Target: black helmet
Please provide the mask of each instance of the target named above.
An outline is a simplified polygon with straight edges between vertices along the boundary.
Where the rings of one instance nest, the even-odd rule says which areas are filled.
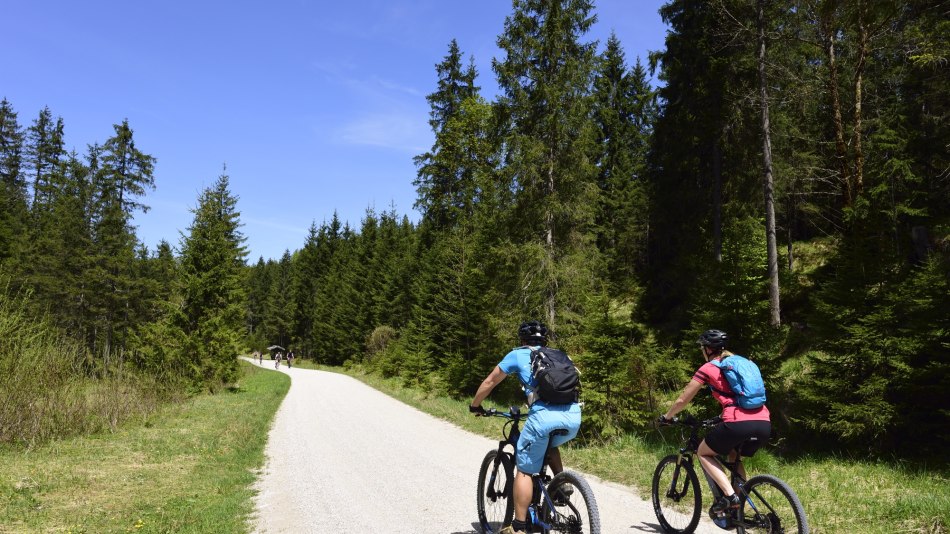
[[[707,346],[717,350],[721,350],[725,348],[728,338],[727,334],[723,331],[712,329],[714,330],[708,330],[701,335],[698,340],[698,343],[703,346]]]
[[[521,324],[518,330],[519,339],[526,341],[537,341],[543,343],[546,341],[548,335],[548,331],[545,325],[537,321],[529,321]]]

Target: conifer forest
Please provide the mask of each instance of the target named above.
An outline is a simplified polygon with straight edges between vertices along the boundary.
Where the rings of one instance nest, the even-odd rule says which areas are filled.
[[[51,412],[72,381],[166,399],[201,391],[219,391],[237,377],[237,356],[278,344],[322,365],[357,366],[436,392],[466,399],[516,341],[518,323],[539,318],[555,332],[551,342],[571,354],[583,374],[584,439],[606,439],[648,428],[703,361],[694,340],[709,327],[729,332],[731,351],[754,358],[764,373],[780,448],[792,453],[856,451],[880,456],[934,454],[950,445],[950,36],[950,2],[934,0],[670,0],[660,11],[669,28],[664,49],[633,57],[616,37],[596,43],[587,34],[597,14],[593,0],[516,0],[498,35],[491,72],[478,72],[462,41],[432,53],[438,82],[427,95],[434,144],[415,158],[416,214],[368,209],[360,222],[316,212],[306,240],[280,258],[248,258],[239,207],[226,171],[197,198],[191,225],[151,250],[139,241],[133,221],[148,205],[160,156],[137,144],[129,121],[114,124],[114,135],[80,153],[64,150],[65,122],[53,109],[23,110],[4,98],[0,106],[0,400],[0,441],[14,442],[37,430],[2,414],[19,390],[45,391]],[[32,349],[52,367],[41,376],[26,377],[16,360]],[[490,97],[482,85],[498,86]]]

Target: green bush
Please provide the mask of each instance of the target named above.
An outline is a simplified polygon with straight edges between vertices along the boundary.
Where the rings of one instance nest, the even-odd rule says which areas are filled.
[[[11,443],[30,446],[64,436],[112,430],[129,419],[149,416],[172,391],[153,379],[141,376],[129,362],[118,359],[97,378],[84,372],[87,356],[81,344],[60,333],[46,320],[33,318],[27,311],[31,306],[29,295],[0,294],[0,443]]]

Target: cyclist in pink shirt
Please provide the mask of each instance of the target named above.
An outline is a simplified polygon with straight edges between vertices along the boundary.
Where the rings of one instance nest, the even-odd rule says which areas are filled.
[[[720,330],[708,330],[701,335],[698,341],[706,362],[694,374],[687,386],[665,414],[658,419],[662,424],[684,409],[704,386],[708,386],[713,396],[723,407],[722,422],[709,431],[697,451],[703,469],[721,488],[726,499],[713,504],[713,511],[721,512],[729,508],[738,508],[739,500],[725,470],[716,457],[728,455],[730,463],[738,461],[738,471],[746,479],[746,472],[736,455],[736,447],[742,444],[741,456],[751,456],[770,439],[771,431],[770,414],[766,406],[753,409],[745,409],[737,406],[729,384],[719,368],[711,361],[720,360],[734,354],[725,349],[728,335]]]

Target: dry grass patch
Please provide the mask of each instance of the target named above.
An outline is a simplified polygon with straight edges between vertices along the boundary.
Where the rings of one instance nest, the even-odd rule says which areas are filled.
[[[46,532],[245,532],[252,509],[254,473],[263,463],[263,450],[270,422],[290,384],[287,376],[242,365],[245,374],[238,390],[197,397],[181,405],[164,408],[144,424],[123,426],[113,433],[66,439],[31,449],[0,448],[0,533]]]

